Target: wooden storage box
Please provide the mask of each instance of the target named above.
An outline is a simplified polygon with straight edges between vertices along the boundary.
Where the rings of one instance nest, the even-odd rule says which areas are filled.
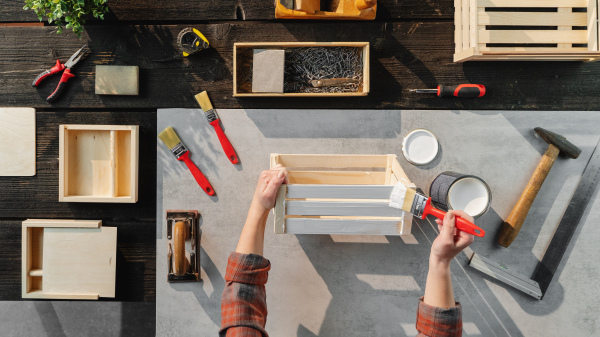
[[[102,227],[100,220],[68,220],[28,219],[22,223],[22,298],[53,299],[98,299],[98,297],[115,297],[116,255],[116,245],[117,227]]]
[[[59,202],[91,202],[134,203],[138,201],[138,145],[139,141],[138,126],[128,125],[61,125],[59,133]]]
[[[598,28],[598,0],[455,0],[455,49],[454,62],[494,60],[511,61],[587,61],[600,58]]]
[[[389,198],[395,184],[399,181],[414,187],[398,163],[396,155],[313,155],[271,154],[271,167],[280,164],[286,167],[289,173],[289,184],[280,186],[274,211],[275,215],[275,233],[302,234],[343,234],[366,235],[406,235],[411,233],[412,214],[389,206]]]
[[[249,43],[245,42],[243,43],[234,43],[233,56],[233,97],[298,97],[353,96],[366,96],[369,91],[369,42],[267,42]],[[305,47],[354,47],[362,49],[363,75],[363,82],[358,92],[324,93],[270,93],[252,92],[252,82],[244,79],[239,74],[246,73],[252,69],[253,49],[282,49],[286,50],[292,48],[303,48]]]

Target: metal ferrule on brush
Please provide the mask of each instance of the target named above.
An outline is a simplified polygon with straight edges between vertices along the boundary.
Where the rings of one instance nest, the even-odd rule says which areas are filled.
[[[423,218],[424,209],[425,209],[428,198],[418,193],[415,193],[415,195],[411,208],[411,213],[419,218]]]
[[[205,115],[208,120],[209,123],[214,122],[212,121],[218,120],[219,117],[218,116],[215,110],[216,109],[211,109],[207,111],[205,111]]]
[[[175,156],[177,159],[187,152],[188,152],[188,150],[182,142],[180,142],[172,148],[171,151]]]

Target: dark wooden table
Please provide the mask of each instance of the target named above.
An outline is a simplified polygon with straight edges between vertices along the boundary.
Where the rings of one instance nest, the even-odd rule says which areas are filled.
[[[28,218],[102,219],[105,225],[118,227],[117,301],[151,301],[155,300],[156,178],[156,109],[178,107],[197,108],[193,95],[208,89],[215,108],[425,109],[596,110],[600,107],[600,64],[572,62],[476,62],[460,64],[451,62],[454,50],[453,0],[442,0],[434,2],[379,0],[377,20],[367,22],[274,20],[274,1],[227,0],[213,1],[189,0],[156,1],[146,0],[118,0],[110,3],[111,12],[104,21],[89,20],[81,40],[69,32],[57,35],[52,25],[33,26],[38,20],[34,12],[22,10],[23,2],[2,0],[0,6],[0,106],[36,107],[37,111],[37,173],[35,177],[0,178],[0,300],[20,300],[21,221]],[[350,98],[253,98],[237,99],[232,97],[232,43],[253,41],[367,41],[371,43],[371,93],[366,97]],[[139,202],[135,204],[58,203],[58,124],[140,124]],[[140,96],[98,96],[94,94],[94,66],[100,64],[140,66]],[[57,58],[64,60],[86,42],[93,52],[73,69],[77,77],[70,81],[68,89],[56,103],[50,104],[43,99],[54,89],[55,81],[48,81],[36,89],[29,85],[38,73],[54,64]],[[411,88],[433,88],[438,84],[466,83],[485,83],[488,93],[481,99],[440,99],[432,95],[419,95],[406,92]],[[196,27],[205,34],[213,48],[186,59],[164,60],[177,57],[176,36],[186,26]]]

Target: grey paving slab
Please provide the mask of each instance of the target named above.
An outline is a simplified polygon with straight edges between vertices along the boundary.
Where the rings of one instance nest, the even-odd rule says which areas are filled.
[[[168,109],[158,111],[157,132],[172,125],[192,153],[192,158],[216,188],[217,196],[212,198],[203,193],[183,164],[176,161],[164,145],[158,143],[157,218],[164,219],[164,209],[198,209],[202,214],[202,283],[170,284],[165,280],[167,271],[164,222],[157,222],[157,335],[162,336],[216,336],[220,322],[220,300],[228,255],[236,246],[259,172],[269,167],[269,153],[396,154],[408,177],[426,192],[437,174],[449,170],[478,175],[488,183],[493,192],[492,208],[476,223],[487,231],[486,237],[475,241],[471,248],[480,254],[526,275],[532,274],[600,136],[600,112],[492,111],[440,111],[392,110],[358,111],[322,110],[218,110],[226,133],[239,154],[241,165],[233,166],[224,155],[215,133],[200,110]],[[307,235],[277,235],[273,233],[271,215],[265,239],[265,256],[271,260],[272,268],[267,285],[268,318],[266,327],[272,336],[414,336],[417,299],[423,294],[430,246],[436,234],[431,222],[419,221],[413,226],[414,242],[404,242],[400,237]],[[600,252],[597,248],[597,239],[600,235],[600,199],[596,192],[543,302],[497,283],[466,265],[466,255],[459,255],[452,266],[455,296],[463,303],[464,336],[545,336],[568,335],[588,336],[600,334],[599,302]],[[559,158],[547,178],[517,239],[508,249],[495,244],[496,233],[515,203],[547,146],[532,130],[538,125],[563,135],[584,150],[578,160]],[[401,156],[402,137],[415,128],[426,128],[437,136],[442,145],[438,159],[426,166],[412,166]]]

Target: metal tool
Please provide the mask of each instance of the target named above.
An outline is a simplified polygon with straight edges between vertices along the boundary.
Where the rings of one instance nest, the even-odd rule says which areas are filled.
[[[189,55],[209,47],[209,43],[205,36],[201,32],[194,28],[189,27],[182,30],[178,35],[177,42],[179,47],[182,51],[184,57],[188,57]]]
[[[512,271],[489,259],[474,253],[469,262],[470,266],[502,282],[541,300],[548,288],[578,226],[600,180],[600,141],[599,141],[583,173],[572,197],[559,223],[544,255],[535,270],[531,279]]]
[[[437,89],[410,89],[409,92],[424,94],[437,94],[438,97],[444,97],[449,96],[469,98],[481,97],[485,95],[486,89],[484,85],[478,84],[459,84],[461,85],[449,86],[438,85]]]
[[[358,79],[356,78],[330,78],[328,79],[310,80],[311,85],[318,88],[320,87],[341,86],[349,85],[359,83]]]
[[[201,233],[199,229],[199,213],[195,210],[166,210],[167,242],[167,246],[168,252],[167,257],[168,269],[167,282],[201,281],[200,270],[200,260],[199,249]]]
[[[45,71],[38,75],[32,83],[34,87],[38,86],[41,82],[43,80],[49,76],[60,72],[64,70],[58,85],[52,94],[46,98],[46,101],[52,102],[60,95],[66,86],[67,81],[71,78],[75,77],[75,75],[71,73],[71,68],[86,56],[87,52],[91,50],[85,45],[81,48],[70,57],[66,63],[61,63],[60,60],[57,60],[56,65],[50,69]]]
[[[519,232],[522,226],[534,200],[546,177],[550,171],[560,152],[568,157],[573,158],[577,158],[582,150],[572,144],[564,137],[543,128],[537,127],[533,129],[540,135],[540,137],[549,143],[548,147],[546,151],[516,204],[501,228],[498,243],[504,247],[508,247],[515,239]]]

